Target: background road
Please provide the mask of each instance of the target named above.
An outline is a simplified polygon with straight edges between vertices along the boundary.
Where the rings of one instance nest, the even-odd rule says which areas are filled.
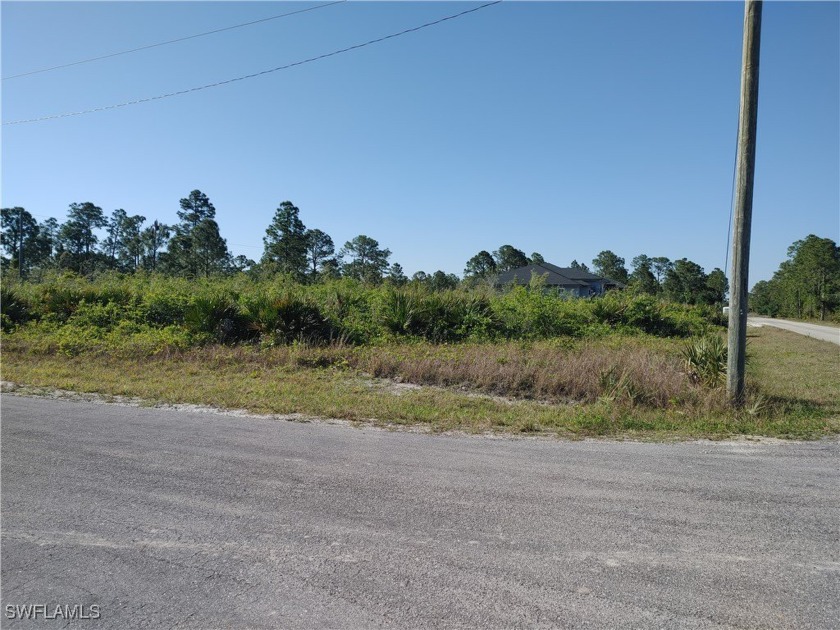
[[[144,628],[318,627],[837,628],[840,620],[840,507],[837,441],[802,443],[747,442],[659,444],[435,436],[315,423],[4,396],[2,402],[2,604],[100,604],[102,620],[77,622],[71,627]],[[4,619],[4,628],[32,626]]]
[[[748,316],[748,325],[757,326],[768,325],[791,331],[821,340],[831,342],[840,345],[840,328],[815,324],[771,318]]]

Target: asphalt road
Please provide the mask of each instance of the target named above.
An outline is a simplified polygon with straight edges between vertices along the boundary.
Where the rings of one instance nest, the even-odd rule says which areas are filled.
[[[69,623],[81,628],[368,628],[372,627],[747,628],[840,628],[840,502],[839,443],[707,442],[664,444],[436,436],[318,423],[2,396],[2,596],[4,628],[33,627],[34,623],[8,620],[8,606],[31,604],[100,606],[101,619]],[[39,620],[39,626],[59,628],[64,622]]]
[[[761,326],[768,325],[798,333],[799,334],[834,343],[840,345],[840,328],[780,319],[750,316],[748,318],[748,325],[755,326]]]

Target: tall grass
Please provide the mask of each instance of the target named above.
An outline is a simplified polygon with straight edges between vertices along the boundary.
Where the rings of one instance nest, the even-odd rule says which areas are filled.
[[[619,348],[597,342],[587,342],[572,348],[542,342],[534,344],[469,344],[457,346],[399,345],[358,352],[349,361],[351,365],[378,377],[404,380],[413,383],[465,388],[503,396],[532,398],[554,403],[591,403],[605,398],[622,404],[664,408],[686,404],[704,406],[717,404],[717,394],[694,385],[677,357],[640,344],[628,343]]]

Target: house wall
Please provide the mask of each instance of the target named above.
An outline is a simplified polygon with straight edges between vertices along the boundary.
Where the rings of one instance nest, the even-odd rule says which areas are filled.
[[[585,286],[573,285],[569,286],[557,285],[551,285],[558,288],[568,292],[572,295],[576,297],[589,297],[593,294],[590,293],[589,286]],[[601,293],[596,292],[597,296]]]

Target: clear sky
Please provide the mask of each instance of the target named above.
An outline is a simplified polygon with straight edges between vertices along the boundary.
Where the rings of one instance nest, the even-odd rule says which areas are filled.
[[[724,266],[737,124],[743,15],[741,2],[507,2],[420,31],[291,69],[190,94],[98,113],[2,127],[2,206],[23,206],[38,218],[64,218],[69,203],[92,201],[109,214],[116,208],[175,224],[179,199],[198,188],[213,200],[222,233],[234,253],[260,259],[263,234],[280,201],[292,200],[307,227],[325,230],[339,246],[360,233],[376,238],[408,272],[442,270],[460,274],[471,255],[508,243],[563,267],[573,259],[588,263],[605,248],[628,260],[641,253],[694,260],[707,270]],[[838,2],[764,2],[756,176],[750,281],[770,278],[793,241],[812,233],[840,241],[840,9]],[[207,84],[287,64],[377,38],[476,6],[466,2],[350,2],[140,52],[2,82],[2,122],[95,108]],[[308,7],[315,3],[263,2],[2,2],[2,77],[190,35]]]

